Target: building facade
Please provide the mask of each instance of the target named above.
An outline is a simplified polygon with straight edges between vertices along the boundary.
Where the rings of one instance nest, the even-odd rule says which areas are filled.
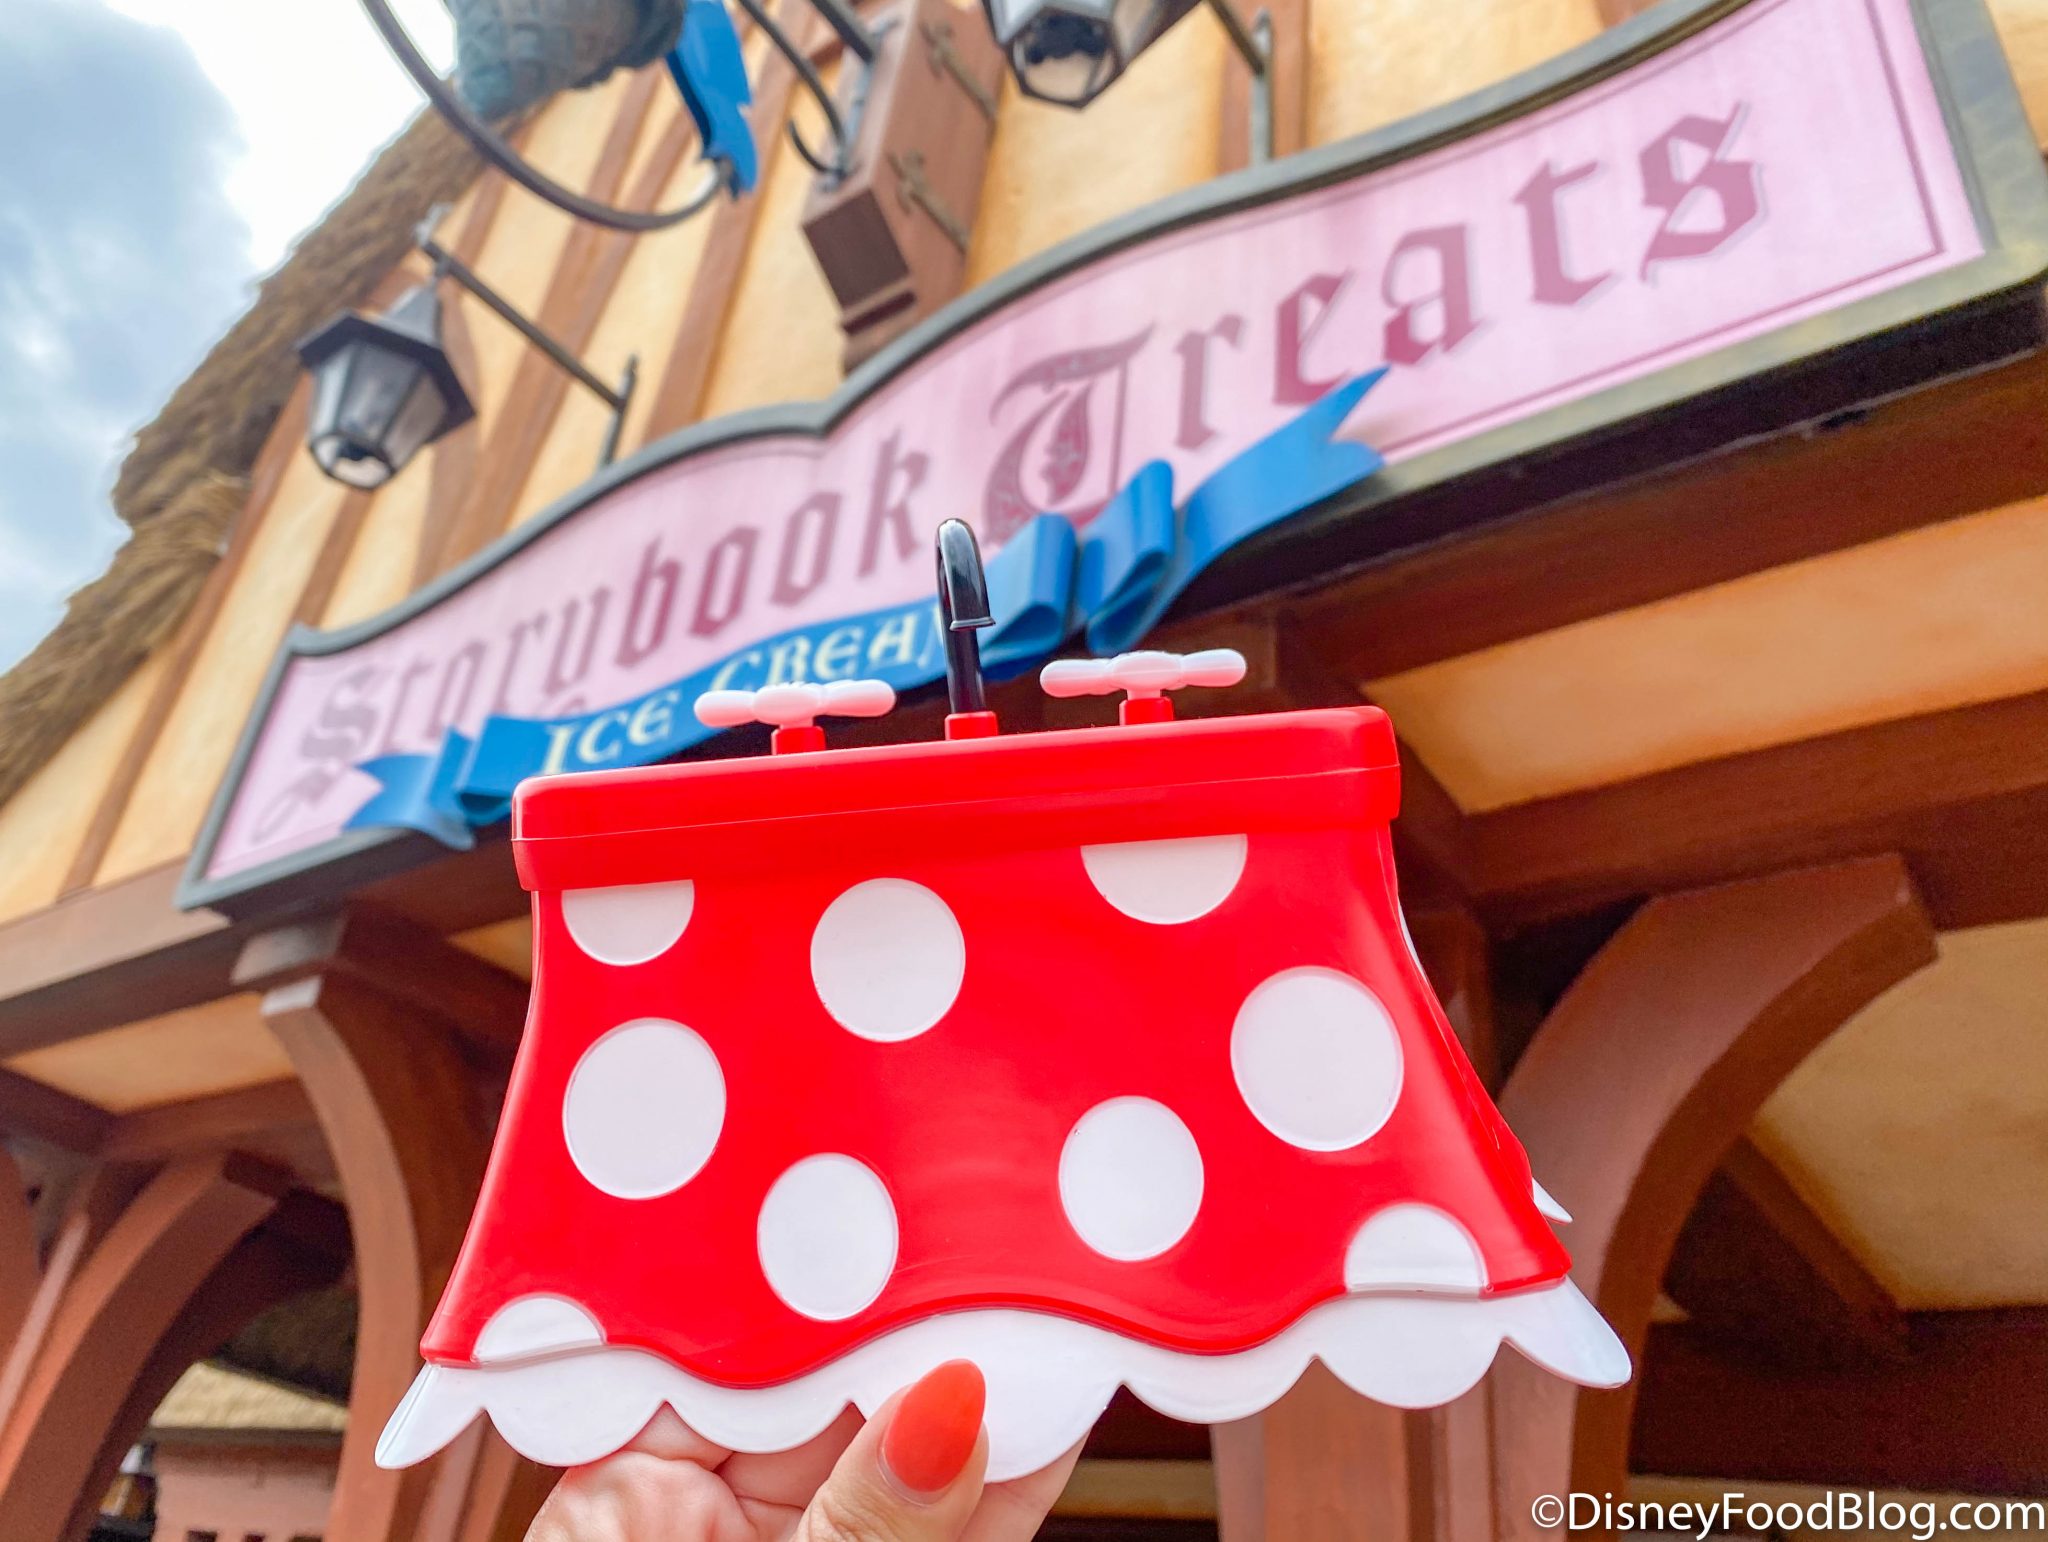
[[[1541,1495],[1815,1495],[1823,1486],[2007,1500],[2048,1485],[2048,428],[2041,308],[2048,27],[2033,0],[1674,0],[1640,13],[1624,0],[1274,0],[1271,160],[1252,165],[1251,81],[1212,15],[1187,18],[1082,113],[1024,99],[960,11],[950,69],[922,11],[876,185],[904,271],[879,278],[782,127],[821,128],[793,69],[751,37],[760,188],[671,229],[638,237],[571,218],[486,168],[431,114],[383,153],[138,441],[115,494],[135,537],[47,644],[0,683],[0,1343],[0,1537],[29,1542],[84,1536],[123,1459],[176,1379],[269,1313],[340,1286],[358,1303],[347,1429],[337,1453],[277,1450],[298,1499],[332,1485],[328,1538],[516,1539],[552,1480],[480,1425],[424,1466],[387,1473],[370,1459],[462,1239],[526,1010],[530,921],[500,819],[358,821],[366,761],[433,759],[501,714],[566,725],[522,771],[604,763],[655,718],[633,714],[669,676],[732,686],[838,674],[896,644],[833,626],[929,585],[928,525],[962,514],[994,549],[1045,509],[1084,525],[1154,456],[1190,487],[1347,381],[1387,363],[1353,421],[1387,467],[1288,505],[1145,610],[1136,636],[1245,653],[1247,682],[1195,712],[1377,702],[1403,740],[1402,886],[1414,942],[1475,1066],[1572,1221],[1573,1272],[1636,1357],[1628,1388],[1585,1392],[1509,1358],[1447,1408],[1410,1413],[1359,1400],[1317,1367],[1269,1413],[1209,1434],[1116,1401],[1048,1535],[1267,1538],[1537,1538]],[[441,204],[434,239],[607,381],[638,373],[619,419],[468,292],[443,285],[443,340],[476,413],[377,489],[331,481],[305,449],[314,403],[291,346],[344,303],[378,311],[431,275],[412,230]],[[640,210],[675,205],[701,178],[690,121],[658,66],[552,99],[512,131],[519,152],[586,196]],[[928,690],[846,742],[931,734],[942,710]],[[995,693],[1008,727],[1072,722],[1024,679]],[[781,13],[828,80],[853,68],[808,9]],[[676,746],[691,756],[754,750],[744,737]]]

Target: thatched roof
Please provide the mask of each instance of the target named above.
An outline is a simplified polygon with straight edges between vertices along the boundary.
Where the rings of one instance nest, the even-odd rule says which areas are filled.
[[[413,228],[435,204],[457,198],[479,174],[477,157],[439,116],[428,110],[384,150],[347,194],[259,287],[255,301],[137,437],[119,472],[113,494],[114,511],[133,531],[105,574],[72,596],[65,616],[33,652],[0,677],[0,803],[12,796],[180,622],[224,549],[228,532],[247,495],[250,471],[299,374],[293,344],[337,308],[363,299],[410,250]]]
[[[347,1427],[346,1406],[222,1367],[201,1362],[186,1370],[149,1421],[149,1436],[160,1441],[186,1436],[302,1437],[339,1436]]]

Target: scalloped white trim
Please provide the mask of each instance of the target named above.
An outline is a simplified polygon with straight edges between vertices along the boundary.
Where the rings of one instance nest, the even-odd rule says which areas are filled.
[[[989,1480],[1015,1478],[1047,1466],[1087,1432],[1120,1382],[1161,1413],[1189,1422],[1218,1423],[1259,1413],[1285,1393],[1315,1357],[1360,1394],[1403,1408],[1435,1407],[1460,1395],[1481,1379],[1504,1340],[1550,1371],[1585,1386],[1617,1386],[1629,1377],[1629,1355],[1606,1323],[1569,1280],[1555,1286],[1489,1299],[1378,1295],[1350,1295],[1315,1308],[1271,1340],[1235,1354],[1207,1355],[1170,1351],[1067,1318],[1008,1308],[947,1313],[906,1325],[792,1381],[739,1390],[701,1381],[652,1353],[617,1347],[579,1349],[510,1366],[425,1366],[380,1438],[375,1460],[386,1468],[408,1467],[442,1448],[485,1411],[512,1448],[542,1465],[565,1467],[592,1462],[624,1446],[665,1403],[704,1438],[733,1451],[790,1450],[823,1430],[849,1402],[869,1414],[896,1391],[947,1359],[970,1358],[988,1379]]]
[[[1574,1218],[1556,1199],[1547,1192],[1541,1184],[1532,1178],[1532,1196],[1537,1209],[1544,1216],[1552,1221],[1562,1224],[1571,1224]]]

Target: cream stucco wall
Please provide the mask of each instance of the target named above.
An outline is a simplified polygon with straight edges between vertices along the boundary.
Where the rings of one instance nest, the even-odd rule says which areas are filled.
[[[192,842],[271,657],[317,568],[346,496],[294,448],[274,496],[254,515],[247,552],[191,668],[177,681],[145,669],[0,813],[0,920],[51,901],[155,693],[175,691],[160,733],[136,750],[145,760],[97,875],[101,883],[181,858]],[[1215,20],[1197,11],[1087,112],[1073,115],[1005,93],[970,255],[970,282],[980,282],[1077,231],[1216,174],[1228,48]],[[1595,0],[1307,0],[1306,124],[1313,142],[1360,132],[1498,80],[1594,37],[1601,24]],[[755,125],[770,153],[746,252],[711,358],[705,400],[712,413],[830,391],[841,375],[833,306],[795,223],[809,180],[773,122]],[[450,291],[468,333],[468,383],[481,415],[463,452],[477,463],[506,453],[531,457],[497,529],[529,517],[588,476],[606,423],[603,408],[573,388],[530,446],[493,443],[491,432],[528,347],[496,318]],[[634,243],[584,349],[596,369],[613,376],[631,351],[640,355],[642,385],[628,420],[625,448],[640,444],[696,285],[710,218]],[[448,460],[439,497],[431,456],[357,509],[352,544],[329,554],[334,585],[319,618],[328,626],[362,620],[405,596],[464,489]],[[535,314],[555,281],[572,222],[521,190],[503,190],[473,264],[523,310]],[[631,86],[626,79],[560,98],[523,132],[526,153],[565,181],[587,183]],[[2048,0],[2000,0],[1994,8],[2018,77],[2038,105],[2048,98]],[[676,108],[660,89],[635,130],[625,183],[650,161]],[[663,201],[677,199],[699,175],[688,155],[670,178]],[[463,229],[474,194],[443,224],[444,235]]]

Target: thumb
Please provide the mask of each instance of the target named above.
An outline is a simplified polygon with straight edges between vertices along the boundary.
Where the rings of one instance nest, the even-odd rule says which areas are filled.
[[[980,1501],[988,1444],[982,1426],[986,1387],[980,1370],[969,1361],[943,1363],[885,1405],[862,1429],[807,1507],[796,1532],[796,1542],[954,1542],[962,1533]]]

